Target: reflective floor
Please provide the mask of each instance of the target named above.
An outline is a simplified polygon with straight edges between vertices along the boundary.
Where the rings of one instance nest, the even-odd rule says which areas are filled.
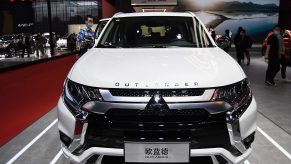
[[[32,54],[31,53],[29,58],[27,55],[27,53],[25,53],[24,58],[21,58],[20,56],[22,52],[23,51],[18,51],[17,54],[17,56],[13,57],[5,57],[5,55],[0,55],[0,69],[4,69],[13,66],[20,65],[20,64],[32,62],[37,61],[42,59],[51,58],[51,53],[49,48],[46,48],[45,51],[45,55],[40,57],[38,57],[36,56],[36,52]],[[59,56],[65,54],[71,53],[70,50],[66,49],[55,49],[55,55],[53,56]]]

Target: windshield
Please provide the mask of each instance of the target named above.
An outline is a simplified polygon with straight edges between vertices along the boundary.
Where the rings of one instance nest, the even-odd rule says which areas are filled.
[[[99,38],[98,37],[102,31],[103,29],[106,25],[108,21],[109,20],[102,20],[104,21],[100,21],[95,30],[95,38]]]
[[[196,48],[213,47],[213,46],[203,27],[199,22],[199,21],[190,17],[179,17],[159,16],[161,17],[153,16],[148,16],[144,17],[130,17],[116,18],[111,21],[108,27],[102,37],[97,47],[108,48],[153,48],[176,47],[189,47]]]

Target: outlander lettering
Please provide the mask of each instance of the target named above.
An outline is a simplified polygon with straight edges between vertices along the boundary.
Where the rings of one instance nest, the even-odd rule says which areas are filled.
[[[186,83],[188,82],[182,83],[169,83],[171,82],[167,83],[168,82],[164,83],[154,83],[152,84],[148,83],[150,84],[136,83],[122,83],[116,82],[115,85],[117,87],[143,87],[147,88],[151,86],[156,87],[197,87],[199,86],[198,82],[194,82],[190,83],[192,82]]]

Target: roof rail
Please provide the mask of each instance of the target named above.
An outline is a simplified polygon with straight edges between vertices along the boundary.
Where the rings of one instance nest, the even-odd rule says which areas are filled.
[[[185,13],[188,13],[193,16],[197,16],[191,11],[185,11]]]
[[[148,8],[146,9],[142,9],[142,12],[166,12],[167,10],[168,9],[159,8],[161,9],[156,8],[150,9],[152,8]]]
[[[114,17],[119,15],[124,13],[122,12],[118,12],[116,13],[111,17]]]

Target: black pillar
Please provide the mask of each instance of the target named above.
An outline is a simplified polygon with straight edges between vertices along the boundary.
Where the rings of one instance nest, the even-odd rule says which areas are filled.
[[[47,0],[48,14],[48,20],[49,34],[50,32],[49,38],[50,48],[51,56],[52,56],[56,55],[54,53],[54,47],[53,38],[52,29],[52,25],[51,10],[51,1],[49,0]]]
[[[280,0],[279,13],[279,25],[282,27],[290,29],[291,27],[291,20],[290,22],[291,14],[290,10],[291,8],[291,1],[289,0]]]

